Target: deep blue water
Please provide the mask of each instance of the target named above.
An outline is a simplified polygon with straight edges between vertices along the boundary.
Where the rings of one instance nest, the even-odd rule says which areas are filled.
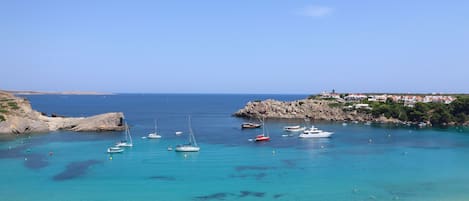
[[[122,138],[123,132],[86,133],[58,132],[20,137],[0,142],[0,190],[1,200],[72,200],[196,200],[326,200],[407,200],[411,201],[428,200],[469,200],[469,159],[469,132],[461,128],[437,129],[421,129],[388,125],[374,125],[350,124],[344,126],[339,122],[311,122],[318,128],[336,133],[329,139],[299,139],[295,137],[282,137],[282,126],[304,123],[300,121],[268,121],[266,127],[272,138],[270,142],[258,144],[248,141],[263,130],[240,130],[240,124],[245,120],[230,116],[250,100],[273,98],[288,101],[306,97],[306,95],[188,95],[166,94],[124,94],[105,96],[72,96],[50,95],[28,96],[34,108],[47,114],[55,113],[67,116],[87,116],[106,112],[121,111],[125,113],[134,141],[134,147],[111,157],[105,153],[106,148]],[[185,154],[167,151],[167,147],[186,142],[187,135],[175,136],[175,131],[188,131],[187,115],[192,117],[192,126],[201,149],[199,153]],[[159,133],[164,137],[158,140],[141,139],[153,129],[154,118],[158,120]]]

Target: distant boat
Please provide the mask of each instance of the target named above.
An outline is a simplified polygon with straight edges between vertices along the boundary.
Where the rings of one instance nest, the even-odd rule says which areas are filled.
[[[256,142],[270,141],[270,137],[265,131],[265,130],[264,119],[262,122],[263,133],[259,135],[258,134],[254,140]]]
[[[241,128],[244,129],[256,128],[260,128],[261,126],[261,124],[250,122],[245,122],[241,124]]]
[[[122,140],[114,145],[117,147],[133,147],[133,145],[132,138],[130,132],[129,127],[126,122],[125,125],[125,140]]]
[[[299,126],[301,125],[297,125],[295,126],[286,126],[284,127],[284,131],[291,132],[298,132],[303,131],[307,128],[303,127]]]
[[[158,139],[162,137],[162,136],[158,134],[157,129],[157,122],[155,119],[155,124],[154,131],[153,133],[149,133],[147,137],[147,138],[152,139]]]
[[[197,144],[194,134],[191,127],[191,122],[190,115],[188,119],[189,125],[189,142],[186,144],[177,145],[175,149],[175,151],[180,152],[197,152],[201,149],[200,148]]]
[[[181,131],[176,131],[175,133],[176,135],[180,135],[184,133]]]
[[[367,125],[369,125],[367,126],[371,125],[371,121],[368,121],[364,124]]]
[[[306,129],[303,133],[298,136],[300,138],[325,138],[329,137],[334,133],[332,132],[328,132],[320,130],[317,128],[313,126],[311,126],[311,128]]]
[[[347,126],[347,123],[343,122],[345,123],[342,123],[342,126]]]
[[[418,126],[421,128],[425,127],[426,125],[427,127],[427,123],[423,122],[419,122],[421,123],[418,123]]]
[[[107,149],[107,153],[121,153],[125,150],[119,147],[110,147]]]

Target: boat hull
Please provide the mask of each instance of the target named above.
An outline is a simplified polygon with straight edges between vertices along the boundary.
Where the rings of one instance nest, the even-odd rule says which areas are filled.
[[[301,138],[325,138],[332,137],[330,136],[334,133],[330,132],[323,132],[319,133],[304,133],[299,135],[298,137]]]
[[[107,151],[107,153],[121,153],[125,150],[122,149],[108,148]]]
[[[175,148],[175,151],[178,152],[198,152],[200,149],[200,147],[190,146],[179,146]]]
[[[119,147],[133,147],[133,144],[127,143],[118,143],[114,146]]]
[[[242,129],[249,129],[260,128],[261,126],[260,124],[252,123],[243,123],[241,126]]]
[[[300,132],[305,130],[307,128],[303,127],[298,127],[300,128],[284,128],[284,131],[289,132]]]
[[[162,137],[163,136],[153,133],[152,133],[148,135],[147,138],[152,139],[158,139]]]

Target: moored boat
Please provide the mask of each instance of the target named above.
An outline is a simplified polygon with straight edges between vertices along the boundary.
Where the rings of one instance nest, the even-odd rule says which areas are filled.
[[[255,142],[270,141],[270,137],[269,136],[264,134],[259,134],[261,135],[257,135],[255,139]]]
[[[260,128],[261,126],[261,124],[250,122],[244,122],[243,124],[242,122],[241,128],[243,129],[256,128]]]
[[[254,140],[256,142],[270,141],[270,136],[266,133],[265,129],[264,120],[262,122],[263,133],[256,136]]]
[[[157,129],[157,122],[155,119],[155,124],[154,131],[153,133],[149,133],[147,137],[147,138],[152,139],[158,139],[162,137],[162,136],[158,134]]]
[[[118,147],[133,147],[133,145],[132,138],[130,132],[129,127],[126,122],[125,125],[125,140],[121,140],[121,141],[116,143],[115,146]]]
[[[194,134],[191,127],[191,120],[189,116],[189,143],[185,144],[177,145],[175,149],[175,151],[180,152],[197,152],[201,149],[200,148],[197,144]]]
[[[300,138],[325,138],[329,137],[334,133],[332,132],[328,132],[320,130],[317,128],[313,126],[311,126],[311,128],[306,129],[303,133],[298,136]]]
[[[107,153],[121,153],[125,150],[119,147],[110,147],[107,149]]]
[[[303,131],[307,128],[303,127],[299,126],[301,125],[297,125],[295,126],[286,126],[284,127],[284,131],[291,132],[298,132]]]

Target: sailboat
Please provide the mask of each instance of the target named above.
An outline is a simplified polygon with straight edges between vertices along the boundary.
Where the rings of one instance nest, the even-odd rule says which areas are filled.
[[[262,123],[263,133],[259,135],[257,135],[255,139],[254,138],[255,142],[269,141],[270,139],[270,137],[267,133],[266,135],[264,121],[263,119]]]
[[[189,123],[189,143],[185,144],[177,145],[175,149],[175,151],[180,152],[198,152],[200,149],[201,148],[197,145],[195,137],[191,127],[191,122],[190,115],[188,119]]]
[[[133,145],[132,138],[130,132],[129,127],[126,122],[125,125],[125,129],[126,127],[125,134],[125,140],[121,140],[120,142],[117,142],[115,146],[118,147],[133,147]]]
[[[147,137],[147,138],[152,139],[158,139],[162,137],[162,136],[158,134],[157,129],[157,122],[155,119],[155,126],[154,131],[153,133],[149,133]]]

